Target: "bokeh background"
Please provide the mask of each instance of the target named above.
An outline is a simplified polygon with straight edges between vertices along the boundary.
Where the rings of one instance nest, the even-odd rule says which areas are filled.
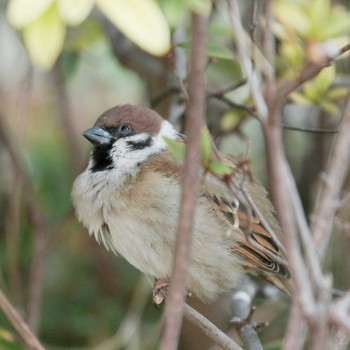
[[[23,27],[15,28],[9,19],[9,1],[0,1],[0,286],[48,349],[156,349],[162,311],[152,305],[150,296],[151,284],[121,258],[109,253],[95,242],[75,219],[70,198],[70,190],[75,177],[84,169],[91,146],[81,135],[104,110],[118,104],[129,103],[151,106],[182,130],[186,100],[179,80],[186,82],[191,33],[189,11],[212,11],[210,16],[207,77],[208,125],[218,145],[225,153],[249,159],[255,176],[268,186],[263,139],[258,122],[251,115],[252,102],[235,54],[232,31],[219,6],[210,6],[211,1],[159,0],[158,5],[166,20],[174,46],[172,52],[160,57],[150,54],[132,40],[97,6],[93,6],[86,19],[75,25],[67,25],[62,48],[50,66],[39,66],[29,54]],[[350,85],[350,59],[345,54],[316,81],[311,82],[308,89],[298,91],[285,109],[284,125],[298,128],[335,130],[339,121],[340,112]],[[288,154],[307,212],[312,210],[319,173],[325,163],[333,133],[311,133],[285,128],[285,140]],[[310,33],[299,33],[290,22],[300,20],[304,12],[311,11],[314,1],[296,2],[292,12],[287,1],[276,1],[275,17],[276,73],[282,77],[295,74],[305,61],[311,57]],[[350,264],[345,258],[349,247],[349,208],[345,206],[339,216],[327,262],[338,289],[349,288]],[[268,298],[257,298],[257,321],[271,321],[271,325],[262,331],[262,338],[267,349],[279,349],[283,335],[289,303],[286,298]],[[259,48],[263,23],[262,1],[240,1],[245,26]],[[203,305],[192,299],[193,305],[226,331],[231,330],[229,296],[225,296],[213,305]],[[180,349],[210,349],[213,345],[200,331],[185,322]],[[0,349],[24,349],[10,324],[0,312]],[[311,42],[340,46],[349,41],[349,25],[345,25],[335,34],[319,37],[314,33]],[[320,1],[326,11],[340,11],[350,24],[350,9],[348,1]],[[307,19],[315,26],[324,12]],[[58,6],[59,1],[52,1],[44,12]]]

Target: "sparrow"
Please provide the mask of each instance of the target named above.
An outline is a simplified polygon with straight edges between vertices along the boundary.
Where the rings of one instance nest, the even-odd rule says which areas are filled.
[[[157,281],[168,281],[171,273],[178,221],[183,173],[183,163],[169,151],[166,139],[184,142],[184,137],[166,120],[153,110],[144,107],[125,104],[110,108],[99,117],[93,127],[82,134],[93,145],[86,170],[77,177],[72,187],[72,199],[78,220],[88,229],[89,234],[93,236],[109,250],[124,257],[130,264]],[[275,240],[282,234],[275,216],[273,207],[264,188],[254,179],[248,178],[236,163],[218,153],[221,160],[232,169],[229,185],[213,174],[200,170],[201,182],[195,213],[192,250],[188,273],[187,290],[205,302],[211,302],[221,294],[237,287],[243,274],[250,273],[261,277],[287,293],[292,291],[291,277],[281,247]],[[252,201],[248,200],[242,188],[243,183]]]

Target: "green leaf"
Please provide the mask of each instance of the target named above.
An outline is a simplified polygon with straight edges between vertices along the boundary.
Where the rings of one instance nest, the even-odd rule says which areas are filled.
[[[298,92],[292,92],[289,97],[290,97],[293,102],[304,105],[310,105],[312,102],[302,94]]]
[[[329,16],[332,10],[329,0],[314,0],[310,1],[305,5],[305,9],[309,15],[310,21],[310,31],[308,37],[309,39],[318,40],[323,40],[325,37],[324,33],[325,29],[329,24]]]
[[[151,54],[158,56],[164,56],[170,49],[170,30],[163,14],[157,4],[154,0],[96,0],[96,4],[100,9],[111,21],[122,32],[132,41],[141,48]]]
[[[325,39],[329,39],[334,38],[348,34],[350,31],[350,13],[348,12],[343,8],[339,6],[335,6],[333,9],[332,14],[331,12],[329,22],[326,27],[325,25],[324,32]]]
[[[328,90],[335,77],[335,70],[334,66],[330,66],[321,70],[321,71],[315,78],[313,82],[314,86],[317,91],[319,96],[323,96]]]
[[[318,106],[327,112],[331,114],[338,114],[339,112],[339,110],[336,104],[329,100],[325,99],[319,101]]]
[[[246,116],[246,112],[242,111],[235,110],[231,110],[223,115],[220,121],[220,125],[222,130],[225,131],[230,131],[234,129],[235,127],[239,125]]]
[[[183,161],[185,158],[185,144],[179,141],[175,140],[165,137],[163,137],[164,141],[165,141],[170,152],[171,154],[172,152],[173,156],[179,160]]]
[[[213,161],[209,163],[208,168],[211,172],[217,175],[227,175],[231,174],[232,170],[230,167],[226,165],[221,162],[217,161]]]
[[[72,26],[76,26],[85,20],[91,11],[95,0],[57,0],[60,14],[64,22],[68,25]]]
[[[210,0],[185,0],[185,4],[193,11],[201,15],[209,15],[211,11],[212,7],[212,4]]]
[[[344,99],[345,97],[349,95],[350,91],[349,92],[349,88],[341,87],[337,87],[339,88],[334,88],[330,90],[327,94],[327,97],[331,100],[336,101]]]
[[[60,57],[59,62],[59,68],[63,75],[65,79],[69,79],[73,76],[77,69],[80,57],[79,53],[75,51],[64,51]]]
[[[222,45],[213,43],[209,43],[207,47],[207,53],[209,57],[227,60],[234,60],[234,55],[232,51],[226,47]]]
[[[167,20],[167,21],[172,28],[176,28],[181,20],[185,16],[186,12],[186,8],[184,7],[183,0],[159,0],[158,3]]]
[[[210,160],[212,153],[212,140],[209,132],[206,126],[201,129],[201,148],[202,162],[204,166],[207,166]]]
[[[25,348],[20,344],[18,343],[13,333],[8,330],[2,327],[0,327],[0,349],[3,350],[22,350]]]
[[[54,4],[43,14],[35,21],[23,29],[23,40],[27,49],[32,62],[39,68],[45,70],[51,69],[58,57],[62,49],[65,35],[65,27],[59,16],[57,6]]]
[[[317,90],[312,82],[308,82],[304,84],[304,91],[305,97],[309,100],[314,102],[318,100],[319,100],[320,97]]]
[[[53,0],[36,0],[32,1],[24,0],[11,0],[8,5],[7,10],[7,18],[9,22],[13,27],[17,29],[21,29],[33,22],[47,10],[53,2]]]
[[[209,43],[207,46],[207,53],[208,57],[226,60],[234,61],[235,57],[233,52],[229,49],[223,45],[218,44],[214,43]],[[176,46],[189,50],[191,49],[191,44],[188,42],[182,42],[177,44],[176,45]]]
[[[281,43],[280,51],[282,56],[287,60],[288,64],[292,67],[300,68],[303,62],[305,53],[304,52],[302,48],[298,43],[294,42],[285,41]]]
[[[297,33],[303,37],[304,37],[309,33],[310,29],[310,21],[307,15],[303,10],[301,6],[293,2],[274,1],[273,4],[273,10],[274,14],[281,24],[286,27],[289,32],[289,35],[294,35],[292,34]]]
[[[83,51],[88,49],[99,41],[104,37],[104,32],[101,26],[100,22],[96,21],[92,19],[87,20],[89,21],[84,21],[82,24],[70,31],[70,35],[66,39],[64,46],[66,51]]]

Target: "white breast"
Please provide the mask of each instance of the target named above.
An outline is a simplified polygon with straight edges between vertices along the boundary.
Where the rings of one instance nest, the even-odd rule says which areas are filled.
[[[79,220],[83,222],[91,234],[104,243],[106,247],[121,255],[138,269],[156,278],[165,278],[170,276],[172,264],[172,258],[178,220],[181,186],[176,180],[158,173],[143,173],[141,180],[139,174],[121,176],[118,172],[112,170],[93,173],[86,171],[77,178],[74,184],[72,194],[74,204]],[[212,299],[223,290],[236,286],[239,277],[237,266],[237,257],[231,252],[227,237],[227,229],[208,205],[205,198],[201,196],[196,210],[195,227],[193,238],[193,249],[191,263],[189,267],[189,289],[206,301]],[[106,237],[106,226],[111,234]]]

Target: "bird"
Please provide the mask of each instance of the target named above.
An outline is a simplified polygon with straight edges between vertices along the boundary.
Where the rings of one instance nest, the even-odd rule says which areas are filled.
[[[77,218],[97,240],[109,250],[125,258],[129,263],[152,279],[161,288],[168,283],[171,275],[181,197],[183,174],[183,161],[177,158],[168,148],[168,139],[185,145],[186,139],[170,123],[155,111],[144,106],[122,104],[109,109],[99,116],[93,127],[84,132],[83,136],[93,145],[87,167],[74,181],[71,194]],[[243,275],[249,273],[262,278],[288,294],[292,294],[293,284],[286,260],[285,251],[279,242],[282,233],[275,215],[274,208],[264,188],[257,180],[246,175],[240,166],[217,151],[218,158],[231,169],[231,175],[223,179],[199,167],[201,179],[195,212],[191,255],[188,268],[187,291],[207,303],[238,286]]]

